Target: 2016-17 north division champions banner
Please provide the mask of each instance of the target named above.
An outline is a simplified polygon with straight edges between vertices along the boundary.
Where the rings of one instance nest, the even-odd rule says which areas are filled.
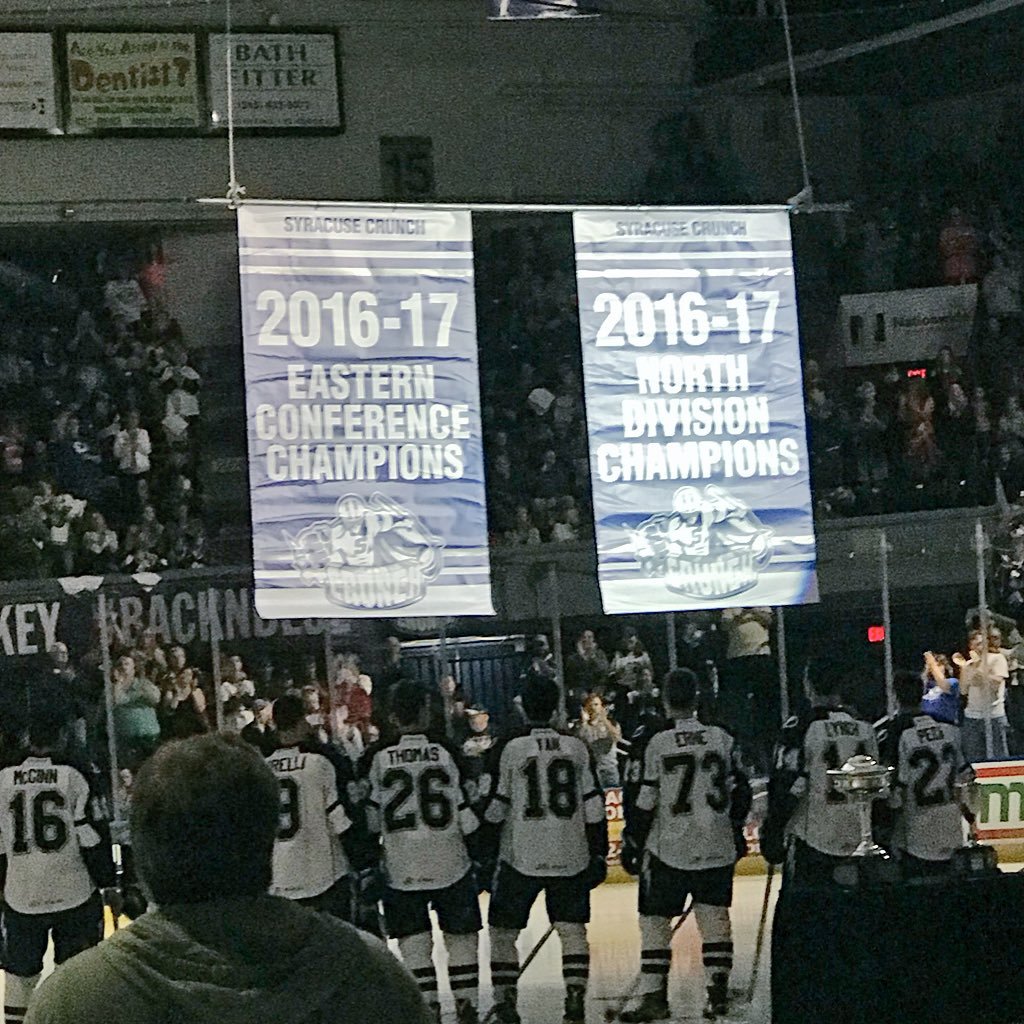
[[[490,588],[476,340],[471,223],[469,211],[245,204],[238,212],[256,609],[263,618],[492,615]]]
[[[659,209],[655,210],[576,212],[574,218],[581,329],[600,587],[605,611],[612,613],[805,603],[817,600],[814,541],[790,232],[787,211],[781,208]]]

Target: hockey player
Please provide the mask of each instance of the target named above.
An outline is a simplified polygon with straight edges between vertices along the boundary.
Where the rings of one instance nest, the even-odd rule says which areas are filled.
[[[517,1024],[518,934],[526,927],[533,903],[543,890],[548,916],[561,938],[563,973],[566,989],[564,1024],[583,1024],[585,995],[589,971],[589,947],[585,928],[590,918],[590,890],[605,879],[608,838],[604,802],[587,748],[578,738],[560,734],[550,726],[558,705],[558,688],[549,680],[534,677],[525,683],[521,700],[529,731],[508,741],[498,755],[494,792],[485,812],[488,823],[500,827],[499,851],[489,910],[492,979],[495,998],[494,1014],[502,1024]]]
[[[57,965],[101,941],[103,929],[103,905],[97,889],[114,885],[114,871],[105,824],[100,820],[99,799],[91,792],[84,773],[61,760],[66,738],[62,717],[43,711],[29,724],[29,755],[19,764],[0,771],[0,828],[3,844],[0,862],[5,908],[3,914],[6,1024],[20,1024],[25,1018],[29,1002],[43,968],[44,955],[52,932]]]
[[[822,674],[817,680],[809,673],[806,688],[811,707],[807,714],[790,718],[784,726],[774,753],[768,789],[768,811],[761,833],[761,851],[772,864],[786,862],[784,881],[804,885],[831,884],[835,868],[854,852],[860,840],[859,809],[843,794],[832,791],[826,771],[840,768],[852,757],[859,754],[879,759],[878,743],[871,725],[855,718],[842,705],[839,678]]]
[[[941,722],[920,711],[921,678],[911,673],[897,673],[894,683],[901,714],[896,717],[891,736],[894,754],[890,761],[896,776],[891,805],[896,809],[893,844],[898,853],[904,877],[911,878],[940,876],[950,873],[954,852],[964,845],[964,816],[960,804],[957,783],[971,779],[973,770],[963,755],[958,727],[946,722]]]
[[[278,698],[273,707],[273,717],[279,747],[266,761],[278,782],[281,803],[279,832],[274,847],[272,892],[352,923],[354,898],[352,869],[346,849],[355,856],[357,836],[346,808],[346,779],[339,779],[336,766],[313,739],[302,698],[288,694]]]
[[[707,992],[705,1015],[710,1020],[728,1011],[728,984],[733,955],[730,915],[735,861],[746,852],[742,829],[751,805],[752,793],[733,736],[722,727],[704,724],[696,715],[698,679],[689,669],[677,669],[666,676],[661,694],[671,725],[653,736],[646,745],[642,784],[635,804],[631,805],[624,829],[622,863],[627,872],[640,874],[641,985],[638,1001],[619,1016],[625,1022],[648,1022],[668,1018],[667,984],[671,958],[671,917],[682,913],[687,897],[692,894],[694,914],[702,939]]]
[[[383,908],[388,936],[397,940],[402,959],[415,978],[423,995],[440,1021],[437,978],[432,958],[433,941],[429,909],[436,911],[448,952],[450,985],[455,999],[457,1024],[476,1024],[479,979],[478,935],[481,925],[478,891],[466,838],[480,825],[468,802],[457,755],[445,744],[427,739],[427,707],[421,687],[404,681],[395,687],[391,696],[392,720],[399,735],[396,741],[370,748],[365,755],[368,787],[368,825],[379,836],[384,878]]]

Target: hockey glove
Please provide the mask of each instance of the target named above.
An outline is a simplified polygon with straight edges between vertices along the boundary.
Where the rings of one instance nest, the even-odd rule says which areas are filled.
[[[359,871],[356,876],[356,889],[358,901],[364,905],[373,905],[383,898],[385,882],[382,870],[376,866]]]
[[[584,873],[584,879],[589,889],[592,890],[604,882],[607,876],[607,863],[604,857],[595,855],[591,857],[589,864]]]
[[[620,859],[621,865],[626,872],[632,876],[638,875],[640,870],[640,865],[642,857],[642,850],[632,838],[627,836],[623,838],[620,854]]]

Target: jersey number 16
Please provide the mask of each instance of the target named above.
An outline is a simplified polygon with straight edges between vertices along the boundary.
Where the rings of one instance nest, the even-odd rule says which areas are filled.
[[[29,824],[26,805],[28,799],[26,792],[18,792],[9,804],[14,823],[13,853],[18,854],[28,853],[30,849],[30,838],[38,850],[45,853],[52,853],[61,850],[68,840],[68,828],[62,816],[52,812],[64,808],[66,804],[64,796],[56,790],[42,790],[31,799],[31,835],[29,831]]]

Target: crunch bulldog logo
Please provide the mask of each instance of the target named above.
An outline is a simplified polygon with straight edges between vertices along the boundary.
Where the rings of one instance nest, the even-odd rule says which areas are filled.
[[[673,496],[673,512],[653,515],[631,531],[632,547],[646,576],[663,579],[667,588],[676,593],[708,600],[743,593],[756,585],[760,573],[770,562],[772,530],[764,526],[749,507],[716,485],[708,484],[702,493],[697,487],[687,486],[677,489]]]
[[[443,562],[443,541],[428,530],[419,519],[399,504],[379,493],[374,493],[368,500],[356,495],[347,495],[338,500],[335,519],[318,521],[306,527],[293,538],[285,534],[294,554],[293,564],[304,583],[323,587],[327,599],[336,605],[357,610],[390,610],[408,606],[422,599],[430,582],[437,578]]]

